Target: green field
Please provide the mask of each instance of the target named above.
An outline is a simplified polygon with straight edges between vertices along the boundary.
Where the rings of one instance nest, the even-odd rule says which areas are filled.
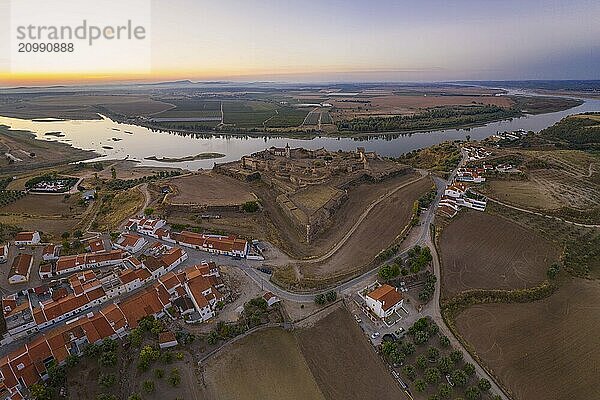
[[[221,114],[221,102],[214,100],[184,99],[170,100],[166,100],[171,104],[175,105],[176,107],[154,115],[155,118],[207,118],[216,117],[220,118]]]

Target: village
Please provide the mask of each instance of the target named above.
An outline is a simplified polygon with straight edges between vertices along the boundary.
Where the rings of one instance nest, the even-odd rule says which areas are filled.
[[[225,285],[218,266],[214,261],[188,262],[188,248],[214,255],[242,258],[263,259],[258,253],[250,254],[251,244],[235,237],[170,231],[164,220],[140,217],[130,219],[121,233],[113,243],[108,235],[100,235],[85,240],[87,253],[72,255],[61,255],[61,245],[42,243],[39,231],[17,233],[14,241],[1,246],[1,261],[10,265],[7,281],[11,285],[23,285],[29,282],[32,274],[38,274],[42,284],[5,295],[1,298],[3,327],[1,342],[3,349],[25,342],[0,360],[0,392],[11,395],[11,399],[20,398],[20,391],[48,377],[47,369],[50,365],[63,364],[68,356],[81,354],[86,344],[100,342],[107,338],[123,338],[145,317],[180,319],[188,324],[203,323],[214,317],[224,306],[231,293]],[[269,307],[279,300],[274,295],[264,292]],[[162,335],[168,338],[172,341],[172,335]]]

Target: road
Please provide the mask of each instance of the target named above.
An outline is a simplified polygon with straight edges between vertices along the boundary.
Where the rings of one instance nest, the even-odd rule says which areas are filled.
[[[437,278],[434,298],[421,309],[419,317],[431,317],[439,327],[441,332],[449,338],[453,347],[462,351],[465,361],[474,365],[478,376],[488,379],[492,386],[491,390],[505,400],[511,399],[489,373],[476,361],[448,327],[442,317],[440,305],[441,287],[441,268],[439,258],[431,236],[430,226],[434,221],[435,211],[447,184],[454,179],[457,169],[466,162],[466,156],[463,152],[463,158],[456,168],[449,176],[447,180],[433,176],[437,191],[436,197],[434,201],[421,217],[420,224],[414,229],[419,229],[419,233],[408,246],[409,249],[416,245],[426,246],[430,248],[433,258],[433,265],[434,273]],[[296,302],[313,302],[315,295],[326,291],[316,291],[312,293],[297,293],[286,290],[272,283],[269,275],[258,271],[245,263],[237,265],[258,285],[264,290],[270,291],[283,299]],[[328,290],[334,290],[342,295],[350,295],[354,293],[357,287],[365,287],[376,279],[379,266],[370,271]],[[353,231],[362,221],[368,212],[386,197],[374,201],[353,227]],[[336,252],[341,246],[335,246],[325,255],[320,257],[328,258]],[[404,256],[408,249],[399,255]],[[347,240],[346,235],[341,242]],[[353,233],[349,232],[348,237]]]

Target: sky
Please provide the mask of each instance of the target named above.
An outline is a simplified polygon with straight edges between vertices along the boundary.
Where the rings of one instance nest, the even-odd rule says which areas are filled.
[[[150,48],[147,59],[139,57],[134,52],[118,57],[118,67],[111,68],[99,62],[96,70],[59,59],[56,67],[42,62],[16,63],[9,44],[14,34],[9,23],[1,23],[2,15],[10,16],[10,0],[0,0],[0,85],[81,83],[105,81],[156,81],[180,79],[201,80],[267,80],[293,82],[406,81],[553,79],[600,79],[600,1],[584,0],[556,1],[543,0],[431,1],[274,0],[212,1],[184,0],[147,0],[150,13],[148,44]],[[38,7],[47,7],[53,0],[40,1]],[[88,64],[95,64],[94,56],[87,55]],[[97,56],[98,61],[112,58]],[[135,12],[126,17],[135,20]],[[136,65],[128,70],[126,65]]]

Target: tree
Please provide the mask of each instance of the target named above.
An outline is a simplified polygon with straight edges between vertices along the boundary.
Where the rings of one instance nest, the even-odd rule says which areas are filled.
[[[155,212],[154,208],[149,207],[144,209],[144,215],[149,216],[151,216]]]
[[[423,355],[419,355],[416,360],[416,364],[419,369],[424,370],[427,366],[427,358]]]
[[[439,339],[441,347],[448,347],[450,345],[450,341],[449,338],[443,335],[441,335]]]
[[[242,205],[242,210],[245,212],[249,213],[253,213],[258,211],[260,207],[259,208],[259,203],[255,201],[248,201]]]
[[[426,381],[431,384],[436,384],[440,381],[441,377],[440,371],[436,368],[434,367],[430,367],[425,370],[424,375]]]
[[[403,373],[407,376],[408,379],[412,381],[415,379],[416,375],[416,371],[413,365],[407,364],[402,369]]]
[[[116,174],[116,169],[113,167],[115,166],[111,166],[110,170],[111,172],[111,176],[113,180],[116,180],[117,175]]]
[[[326,300],[329,302],[334,302],[337,298],[337,292],[333,291],[328,291],[325,295]]]
[[[425,381],[421,379],[417,379],[415,382],[415,390],[418,392],[423,392],[425,389],[427,385]]]
[[[453,364],[452,360],[447,356],[443,357],[441,357],[438,361],[437,365],[441,372],[445,374],[449,373],[452,370]]]
[[[393,263],[391,264],[387,264],[382,266],[379,270],[378,274],[381,279],[385,281],[388,281],[396,277],[400,274],[400,267],[397,263]]]
[[[451,359],[455,364],[459,362],[463,359],[463,355],[461,351],[457,350],[454,350],[450,353],[450,357]]]
[[[172,369],[168,380],[171,385],[174,386],[174,387],[179,385],[181,380],[180,376],[179,371],[177,368],[173,368],[175,369]]]
[[[482,378],[478,381],[478,382],[477,386],[481,392],[486,392],[490,390],[491,388],[491,384],[488,379]]]
[[[83,234],[81,230],[76,230],[73,235],[74,235],[75,238],[80,239],[83,237]]]
[[[107,352],[103,352],[99,360],[100,364],[105,367],[110,367],[116,365],[117,361],[117,357],[115,353],[111,351]]]
[[[553,263],[549,268],[547,271],[547,275],[549,279],[553,279],[557,276],[560,271],[560,264],[557,263]]]
[[[428,341],[429,337],[429,335],[427,332],[423,331],[419,331],[415,333],[414,340],[415,344],[420,345],[418,344],[422,344]]]
[[[475,369],[474,365],[470,363],[466,363],[463,368],[464,372],[469,376],[471,376],[475,373]]]
[[[452,389],[449,385],[445,383],[441,383],[438,387],[438,394],[440,399],[449,399],[451,395],[452,391]]]
[[[480,398],[481,396],[481,394],[479,390],[476,386],[470,386],[465,392],[465,396],[467,400],[476,400]]]
[[[404,354],[408,355],[410,355],[414,354],[415,350],[415,346],[414,344],[409,342],[406,342],[401,344],[401,350]]]
[[[69,239],[70,235],[70,233],[66,231],[62,233],[61,238],[65,240]]]
[[[52,394],[50,390],[46,386],[42,384],[37,383],[30,386],[29,389],[31,397],[36,400],[49,400],[52,398]]]
[[[155,368],[154,373],[155,378],[160,379],[164,377],[164,370],[162,369],[156,369]]]
[[[323,305],[326,303],[326,299],[324,295],[322,294],[317,294],[315,297],[314,302],[315,300],[315,304],[319,305]]]
[[[427,351],[427,357],[431,360],[437,360],[439,357],[439,350],[435,347],[429,347]]]
[[[456,370],[451,373],[451,380],[455,385],[463,387],[466,385],[468,379],[467,374],[463,371],[459,369]]]
[[[397,347],[397,343],[391,341],[387,341],[382,344],[382,352],[385,356],[389,358],[392,354],[392,353],[396,351]]]
[[[136,393],[132,394],[128,397],[128,400],[142,400],[142,398],[140,394]]]

